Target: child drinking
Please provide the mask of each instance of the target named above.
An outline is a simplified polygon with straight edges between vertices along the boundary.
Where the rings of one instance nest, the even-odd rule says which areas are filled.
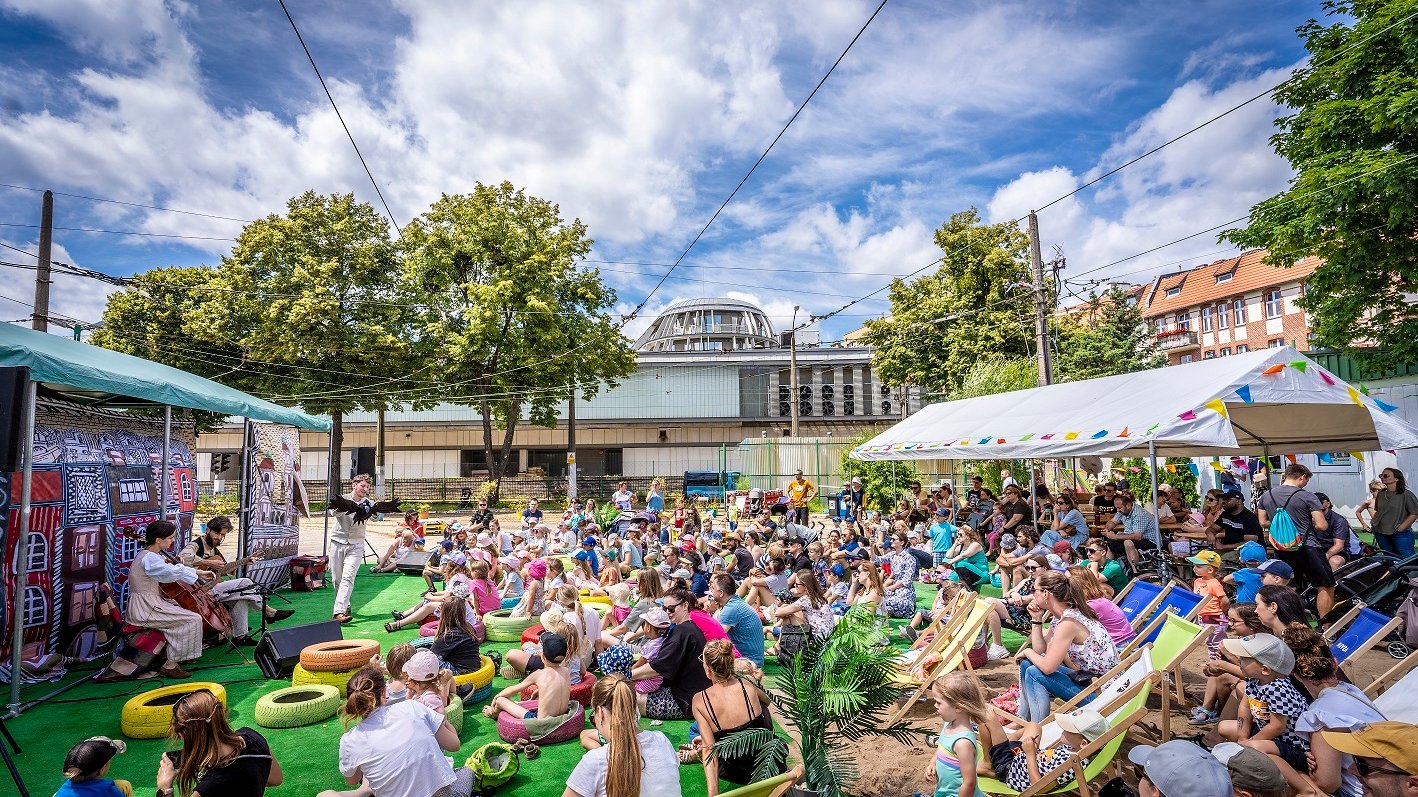
[[[421,703],[441,715],[445,710],[452,688],[454,675],[452,671],[440,668],[438,657],[430,650],[419,650],[404,663],[403,672],[409,699]]]
[[[935,797],[985,797],[977,782],[977,761],[980,745],[972,725],[984,723],[989,715],[979,678],[973,674],[956,672],[938,681],[931,688],[938,717],[943,721],[930,770],[936,780]]]
[[[96,736],[85,740],[74,746],[66,756],[63,766],[65,781],[55,793],[55,797],[133,797],[132,785],[127,780],[115,780],[105,777],[109,771],[111,762],[116,755],[126,752],[126,743],[121,740],[113,740],[106,737]]]

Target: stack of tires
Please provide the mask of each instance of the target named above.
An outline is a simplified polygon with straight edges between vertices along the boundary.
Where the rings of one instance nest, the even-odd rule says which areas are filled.
[[[334,716],[342,703],[350,677],[380,653],[379,642],[363,639],[327,641],[306,647],[301,651],[300,662],[293,670],[291,686],[276,690],[261,697],[256,704],[254,715],[257,724],[266,728],[294,728],[321,722]]]

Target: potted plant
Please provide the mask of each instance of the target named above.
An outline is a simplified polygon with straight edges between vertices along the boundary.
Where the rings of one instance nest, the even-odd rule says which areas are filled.
[[[420,520],[427,520],[429,517],[431,509],[431,504],[427,503],[421,503],[416,506]]]
[[[887,621],[864,606],[855,606],[842,617],[832,634],[824,639],[811,641],[793,657],[785,672],[773,678],[766,691],[778,723],[790,729],[791,737],[779,730],[753,729],[715,743],[715,752],[730,755],[756,754],[758,765],[754,780],[772,777],[792,747],[804,768],[804,776],[792,794],[838,797],[855,790],[858,772],[855,761],[861,741],[882,735],[910,745],[920,734],[903,720],[886,726],[886,715],[903,693],[893,680],[898,671],[897,652],[888,646],[889,628]]]

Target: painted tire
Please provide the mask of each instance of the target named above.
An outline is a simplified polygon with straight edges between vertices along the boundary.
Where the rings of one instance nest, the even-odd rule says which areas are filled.
[[[540,636],[546,629],[540,624],[536,624],[528,628],[522,632],[520,640],[522,644],[538,644]]]
[[[608,616],[613,606],[609,603],[592,603],[584,601],[582,602],[592,609],[602,618]]]
[[[608,607],[612,606],[612,600],[607,596],[581,594],[580,599],[581,603],[594,606],[601,605]]]
[[[536,741],[538,745],[554,744],[569,741],[576,738],[585,727],[585,711],[584,704],[580,704],[577,711],[563,724],[542,739]],[[497,723],[499,736],[505,741],[514,742],[519,739],[530,739],[523,718],[504,711],[499,713]],[[519,703],[526,710],[535,710],[538,701],[532,700]]]
[[[487,685],[476,689],[468,696],[466,703],[479,703],[487,700],[492,696],[493,692],[491,682]]]
[[[296,665],[293,671],[291,681],[292,686],[326,685],[335,687],[343,698],[346,693],[348,681],[357,672],[359,668],[333,672],[313,671],[308,670],[301,665]]]
[[[436,619],[419,626],[418,637],[431,637],[435,636],[439,621]]]
[[[448,704],[445,708],[445,718],[453,728],[457,734],[461,734],[464,724],[464,703],[456,694],[451,696]]]
[[[300,664],[307,670],[313,672],[335,672],[359,668],[369,663],[371,658],[380,654],[380,646],[378,641],[370,639],[351,639],[322,642],[302,648],[300,655]]]
[[[531,617],[521,618],[510,618],[510,609],[500,609],[493,612],[486,613],[483,617],[488,642],[518,642],[523,631],[536,623],[536,619]]]
[[[454,682],[458,687],[471,686],[478,689],[491,684],[496,670],[493,660],[488,655],[482,655],[479,669],[471,672],[454,676]]]
[[[594,674],[586,673],[581,682],[570,687],[569,699],[580,703],[585,706],[590,704],[591,695],[597,679]],[[523,690],[519,695],[522,700],[533,700],[536,696],[536,689],[534,685]]]
[[[137,739],[155,739],[170,736],[173,707],[179,699],[187,694],[204,689],[211,691],[224,707],[227,702],[226,691],[222,685],[214,682],[191,682],[161,687],[136,696],[125,703],[121,711],[121,730],[126,737]]]
[[[335,686],[317,684],[281,688],[260,697],[257,702],[254,711],[255,723],[266,728],[291,728],[314,724],[334,716],[342,703],[339,690]]]

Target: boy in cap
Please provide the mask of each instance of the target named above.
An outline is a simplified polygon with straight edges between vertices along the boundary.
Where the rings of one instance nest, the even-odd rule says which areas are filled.
[[[544,632],[540,638],[542,668],[528,674],[525,679],[498,692],[483,710],[485,716],[495,719],[502,710],[516,717],[527,719],[538,717],[558,717],[568,713],[569,705],[570,676],[567,668],[568,656],[568,644],[565,638],[553,632]],[[527,709],[510,698],[528,687],[536,687],[537,709]]]
[[[1004,773],[1004,780],[1012,788],[1023,791],[1057,769],[1064,768],[1056,778],[1056,786],[1066,786],[1075,780],[1075,771],[1072,766],[1064,767],[1078,751],[1107,732],[1109,726],[1106,719],[1095,710],[1084,707],[1071,712],[1056,714],[1055,721],[1062,734],[1058,742],[1043,749],[1038,748],[1038,734],[1033,732],[1038,726],[1028,727],[1017,744],[1023,755],[1014,754]],[[1081,759],[1081,764],[1087,766],[1087,759]]]
[[[1268,559],[1255,568],[1261,577],[1262,586],[1269,586],[1273,585],[1289,587],[1295,575],[1292,565],[1277,559]]]
[[[1233,742],[1224,742],[1213,747],[1212,754],[1225,765],[1230,776],[1234,797],[1286,797],[1288,790],[1285,778],[1271,758],[1257,750],[1245,747]]]
[[[928,529],[928,535],[931,541],[932,563],[935,566],[945,563],[948,558],[948,552],[952,546],[957,529],[955,525],[949,522],[949,509],[943,505],[936,509],[933,523]]]
[[[1254,602],[1259,589],[1263,586],[1263,577],[1257,569],[1266,558],[1265,547],[1256,541],[1247,541],[1238,548],[1238,555],[1242,565],[1241,569],[1222,578],[1223,583],[1236,587],[1236,603]]]
[[[1192,592],[1203,597],[1203,602],[1199,608],[1198,615],[1203,625],[1212,625],[1213,629],[1206,642],[1209,661],[1218,658],[1221,641],[1226,638],[1228,624],[1227,619],[1228,597],[1224,586],[1217,576],[1221,567],[1221,555],[1214,551],[1204,550],[1186,559],[1193,567],[1195,577],[1192,586]]]
[[[1295,722],[1309,706],[1309,701],[1294,685],[1289,678],[1295,664],[1294,654],[1282,640],[1270,634],[1263,633],[1241,638],[1230,638],[1223,641],[1221,647],[1238,658],[1241,674],[1245,678],[1244,699],[1240,704],[1237,719],[1219,722],[1216,733],[1221,737],[1281,758],[1297,772],[1309,772],[1306,758],[1309,748],[1308,738],[1295,730]]]
[[[1232,797],[1232,783],[1226,767],[1204,748],[1190,741],[1174,740],[1155,747],[1140,745],[1129,750],[1128,759],[1140,768],[1138,791],[1139,797]]]
[[[1418,794],[1418,726],[1402,722],[1386,721],[1370,724],[1354,732],[1323,731],[1323,738],[1335,749],[1354,757],[1356,768],[1364,786],[1365,797],[1412,797]]]

